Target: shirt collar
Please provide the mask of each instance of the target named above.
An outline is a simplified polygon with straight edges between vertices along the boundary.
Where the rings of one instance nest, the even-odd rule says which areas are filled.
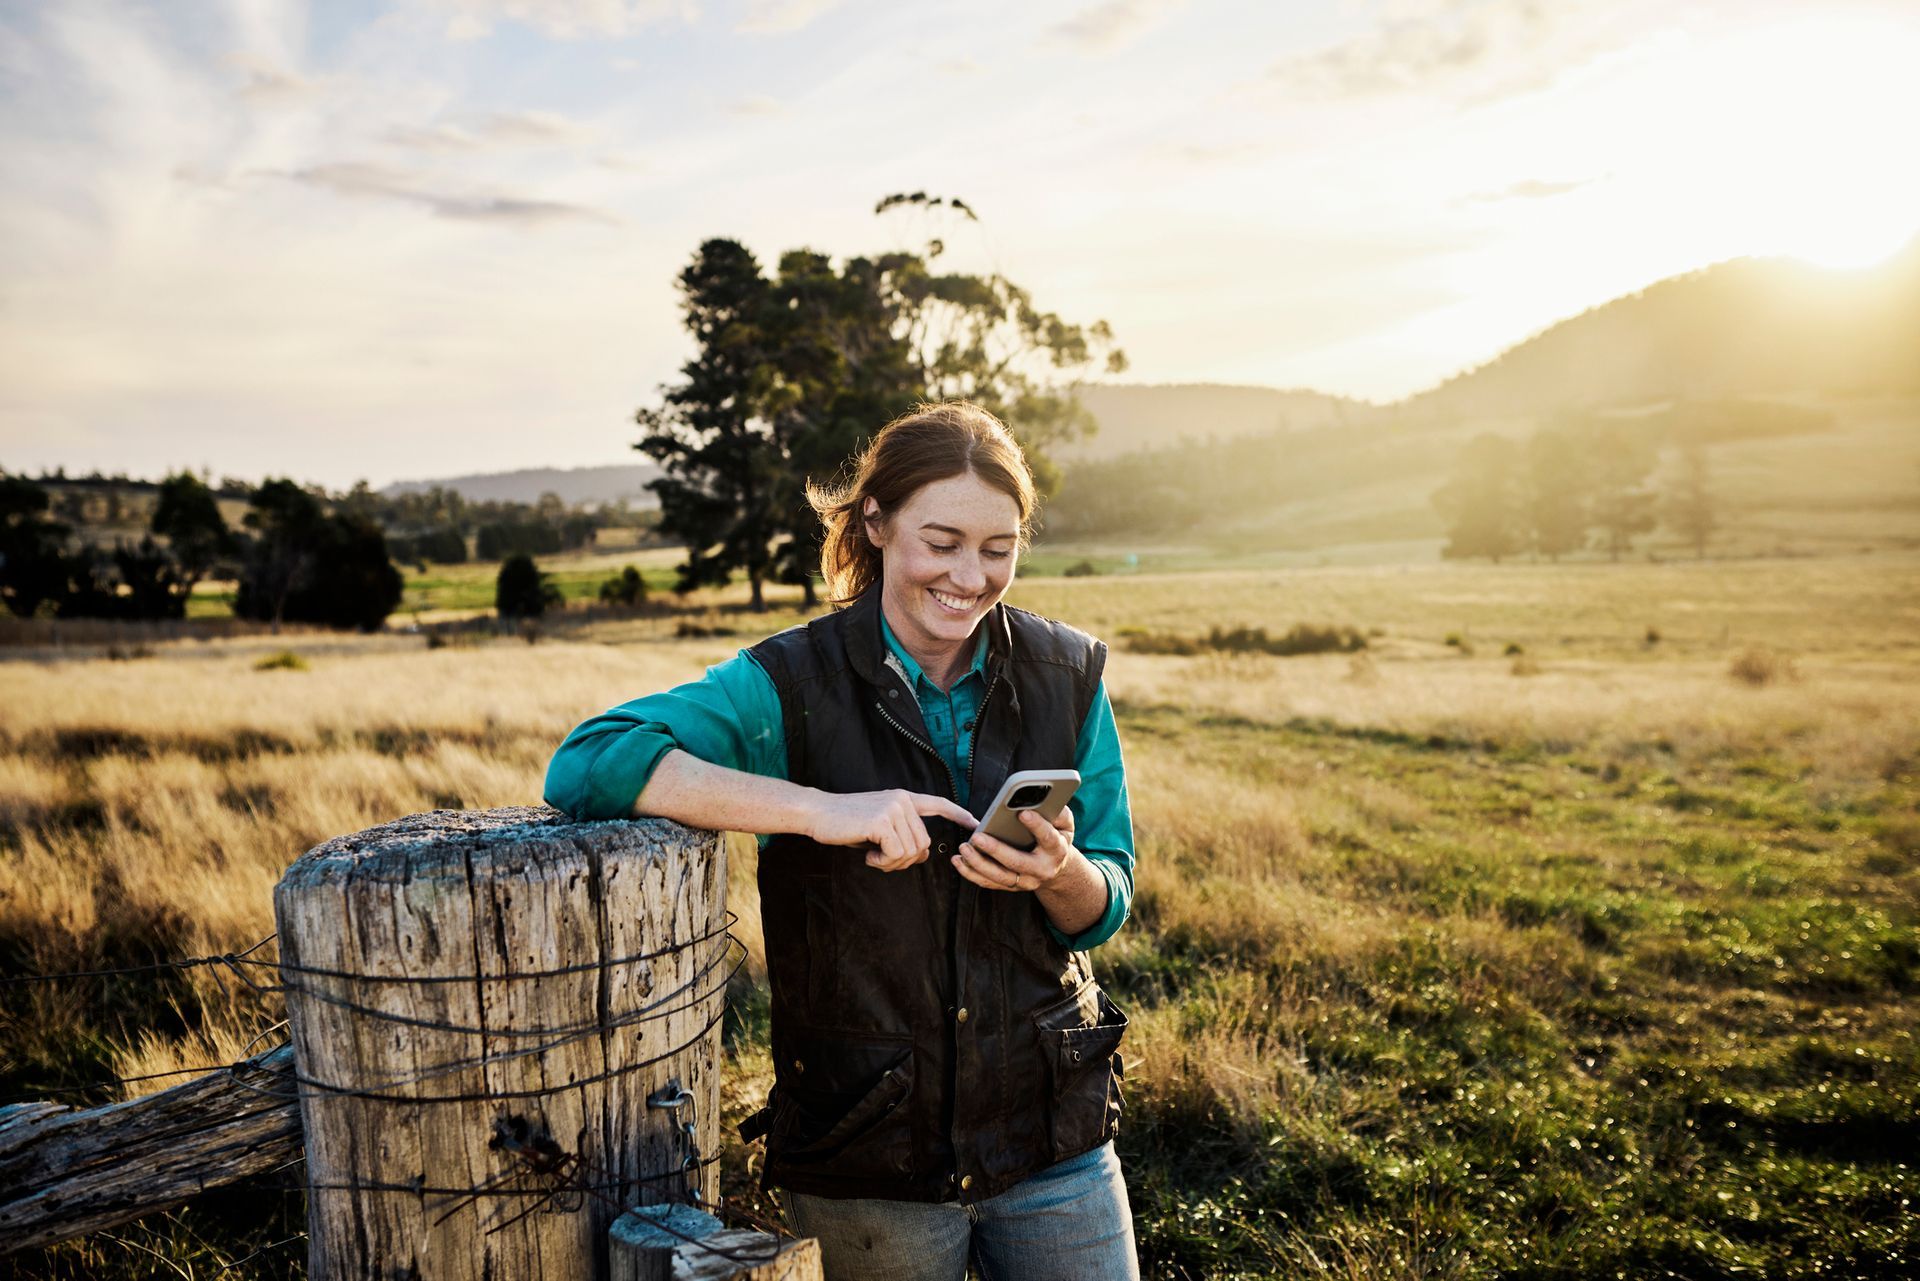
[[[924,680],[930,688],[938,688],[896,638],[882,609],[880,615],[881,629],[890,660],[896,661],[910,688],[917,691],[920,683]],[[977,629],[973,659],[967,672],[960,679],[983,673],[988,655],[988,629],[984,626]]]

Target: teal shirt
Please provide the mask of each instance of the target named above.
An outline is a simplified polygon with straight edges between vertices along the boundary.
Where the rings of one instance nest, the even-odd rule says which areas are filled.
[[[708,762],[766,777],[788,778],[779,698],[771,679],[744,649],[726,662],[708,669],[704,678],[625,703],[583,723],[567,736],[550,762],[544,790],[547,802],[579,819],[627,818],[661,758],[677,748]],[[1075,819],[1075,843],[1107,880],[1109,901],[1101,919],[1074,937],[1048,927],[1060,944],[1080,951],[1107,941],[1128,918],[1134,891],[1134,855],[1130,808],[1117,728],[1103,680],[1079,734],[1074,765],[1083,781],[1068,805]],[[986,641],[982,633],[969,671],[947,691],[940,691],[898,641],[881,616],[890,662],[914,691],[932,745],[946,763],[966,806],[967,768],[980,701],[985,691]]]

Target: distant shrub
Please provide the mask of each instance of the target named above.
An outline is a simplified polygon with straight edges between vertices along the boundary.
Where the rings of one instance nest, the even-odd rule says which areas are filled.
[[[1097,576],[1101,571],[1089,560],[1083,559],[1063,569],[1063,577],[1076,577]]]
[[[1742,682],[1757,687],[1781,681],[1799,679],[1797,668],[1790,658],[1766,647],[1750,647],[1735,657],[1729,667],[1729,675]]]
[[[426,645],[429,650],[436,650],[448,647],[448,640],[438,632],[430,632],[426,638]]]
[[[1503,652],[1504,656],[1513,657],[1523,655],[1525,651],[1524,647],[1517,642],[1509,642],[1505,647]]]
[[[604,581],[599,588],[598,596],[601,603],[631,607],[644,603],[647,598],[647,588],[644,578],[634,566],[628,565],[619,574]]]
[[[1204,638],[1131,630],[1121,632],[1133,652],[1190,656],[1207,652],[1256,653],[1283,656],[1330,652],[1357,652],[1367,649],[1367,636],[1352,626],[1296,624],[1281,636],[1273,637],[1262,627],[1212,628]]]
[[[254,664],[254,669],[258,671],[283,670],[305,671],[309,669],[309,664],[301,655],[289,650],[283,650],[259,660]]]
[[[563,604],[561,594],[538,569],[530,556],[514,555],[504,560],[496,580],[496,611],[501,618],[537,618],[548,610]]]
[[[1662,635],[1660,631],[1657,627],[1650,625],[1646,628],[1644,640],[1646,645],[1651,646],[1658,644],[1662,639]]]
[[[1464,656],[1471,656],[1475,651],[1470,641],[1460,633],[1450,632],[1445,637],[1443,643],[1448,647],[1455,649]]]
[[[730,637],[736,634],[733,628],[723,625],[703,625],[682,619],[676,626],[676,636],[682,638]]]

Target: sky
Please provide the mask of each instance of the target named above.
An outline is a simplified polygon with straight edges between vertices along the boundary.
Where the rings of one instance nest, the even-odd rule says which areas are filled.
[[[1139,382],[1215,381],[1310,388],[1385,402],[1424,388],[1562,319],[1664,277],[1744,254],[1786,254],[1846,268],[1873,263],[1920,231],[1920,169],[1909,158],[1920,102],[1920,5],[1898,0],[1340,0],[1252,5],[1241,0],[105,0],[0,0],[0,469],[292,476],[333,486],[526,467],[635,462],[633,416],[689,355],[673,280],[705,238],[735,237],[769,264],[789,247],[865,255],[945,238],[953,268],[1001,271],[1070,321],[1108,320]],[[957,224],[873,207],[901,190],[963,197],[981,220]]]

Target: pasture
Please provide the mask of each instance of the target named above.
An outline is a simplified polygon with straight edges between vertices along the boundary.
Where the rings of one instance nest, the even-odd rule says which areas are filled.
[[[1012,599],[1104,635],[1133,794],[1139,862],[1135,917],[1093,960],[1102,981],[1130,1014],[1124,1159],[1148,1277],[1904,1277],[1920,1269],[1920,1009],[1920,558],[1887,554],[1700,564],[1342,568],[1022,580]],[[271,932],[270,890],[287,860],[322,839],[421,809],[531,803],[558,738],[589,713],[683,678],[797,616],[787,595],[767,617],[741,613],[735,589],[690,596],[684,614],[545,626],[537,644],[484,636],[430,649],[419,635],[242,637],[152,645],[149,657],[0,662],[0,974],[79,970],[244,947]],[[281,1014],[207,972],[0,989],[0,1096],[16,1096],[235,1058]],[[243,1189],[12,1263],[20,1276],[286,1276],[302,1258],[298,1195]],[[735,840],[731,890],[751,956],[728,1022],[730,1116],[755,1107],[770,1080],[750,841]],[[1350,625],[1371,634],[1362,654],[1132,653],[1130,639],[1302,622]],[[727,1149],[728,1195],[759,1208],[754,1149]],[[306,662],[263,667],[281,649]]]

